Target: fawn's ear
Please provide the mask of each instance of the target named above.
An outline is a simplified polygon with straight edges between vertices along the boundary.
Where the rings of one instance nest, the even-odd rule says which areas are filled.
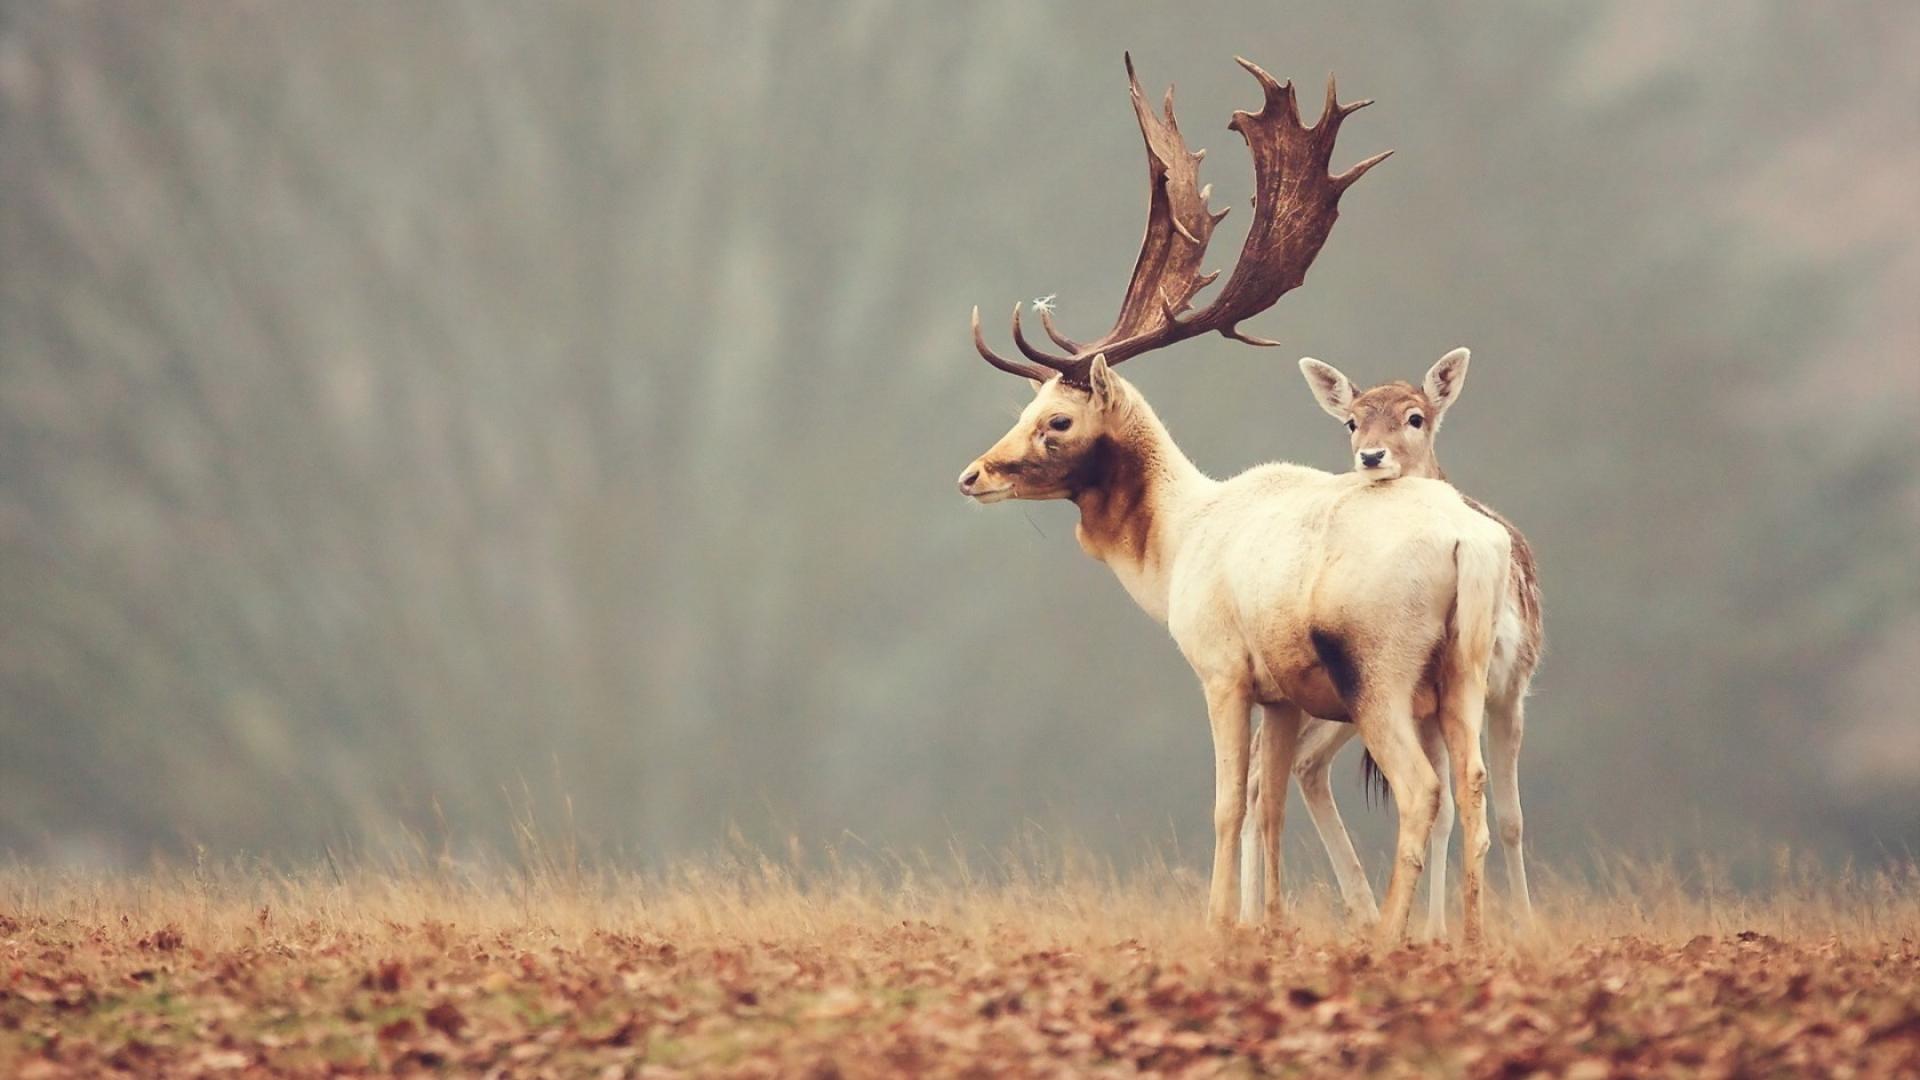
[[[1428,398],[1432,411],[1431,422],[1437,428],[1444,414],[1461,392],[1468,369],[1470,351],[1462,346],[1449,352],[1433,365],[1424,378],[1423,389]]]
[[[1300,358],[1299,366],[1313,395],[1325,411],[1336,419],[1344,422],[1350,418],[1353,400],[1357,395],[1356,388],[1350,379],[1330,365],[1313,358]]]

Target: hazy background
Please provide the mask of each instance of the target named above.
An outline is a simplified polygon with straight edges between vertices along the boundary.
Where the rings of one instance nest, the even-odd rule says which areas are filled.
[[[1603,846],[1644,853],[1783,844],[1864,861],[1911,854],[1920,806],[1920,7],[1754,4],[1208,4],[1201,15],[1159,4],[0,4],[0,848],[28,858],[117,863],[192,847],[300,858],[413,830],[473,850],[507,842],[516,807],[564,813],[587,846],[635,861],[712,845],[734,824],[755,842],[851,840],[889,849],[1001,844],[1031,822],[1119,857],[1158,844],[1196,863],[1210,830],[1211,752],[1198,688],[1170,641],[1074,543],[1069,505],[967,506],[952,488],[961,466],[1001,434],[1028,390],[974,357],[965,320],[979,302],[1000,345],[1011,301],[1055,292],[1067,333],[1095,335],[1115,312],[1144,220],[1145,173],[1120,61],[1130,47],[1151,92],[1177,80],[1181,119],[1228,218],[1210,262],[1230,265],[1246,223],[1251,169],[1227,116],[1260,100],[1236,52],[1317,91],[1328,70],[1376,105],[1347,124],[1337,162],[1399,150],[1355,189],[1309,284],[1248,325],[1277,351],[1207,337],[1127,365],[1193,459],[1217,476],[1275,457],[1343,469],[1346,436],[1313,405],[1292,361],[1315,354],[1365,382],[1416,377],[1453,345],[1474,347],[1473,374],[1441,442],[1450,473],[1529,532],[1541,557],[1550,637],[1522,761],[1531,847],[1551,861]],[[1353,756],[1338,765],[1339,792],[1377,869],[1390,814],[1361,811]]]

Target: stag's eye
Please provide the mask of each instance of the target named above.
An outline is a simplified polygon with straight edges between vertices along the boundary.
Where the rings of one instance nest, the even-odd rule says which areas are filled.
[[[1351,418],[1346,421],[1346,428],[1351,432],[1357,431],[1357,422]]]
[[[1415,413],[1409,415],[1407,422],[1409,426],[1416,429],[1421,428],[1424,423],[1424,419],[1421,414]]]
[[[1051,418],[1048,422],[1048,426],[1054,431],[1059,432],[1063,432],[1069,429],[1072,425],[1072,421],[1071,417],[1063,415],[1058,415]]]

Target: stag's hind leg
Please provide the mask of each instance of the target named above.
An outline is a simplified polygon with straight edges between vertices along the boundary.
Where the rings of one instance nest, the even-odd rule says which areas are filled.
[[[1399,819],[1395,859],[1376,939],[1385,946],[1396,945],[1404,939],[1413,901],[1439,805],[1442,784],[1422,748],[1411,708],[1411,689],[1399,693],[1370,695],[1355,711],[1361,737],[1391,787]]]
[[[1446,753],[1453,767],[1452,785],[1454,798],[1458,800],[1463,841],[1462,860],[1463,920],[1467,944],[1478,945],[1484,937],[1484,858],[1491,843],[1486,818],[1487,772],[1480,747],[1485,691],[1484,677],[1476,678],[1471,670],[1445,687],[1440,712],[1440,724],[1446,743]]]

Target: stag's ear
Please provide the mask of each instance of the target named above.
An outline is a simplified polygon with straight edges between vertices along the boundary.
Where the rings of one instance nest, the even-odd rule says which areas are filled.
[[[1324,410],[1336,419],[1344,422],[1349,419],[1356,390],[1351,380],[1334,367],[1316,359],[1302,357],[1299,362],[1299,366],[1314,396]]]
[[[1098,407],[1104,409],[1111,408],[1119,403],[1120,395],[1116,377],[1111,371],[1104,354],[1100,353],[1093,358],[1087,371],[1088,383],[1093,403]]]
[[[1431,420],[1434,426],[1438,426],[1445,412],[1458,397],[1463,387],[1469,364],[1470,351],[1462,346],[1449,352],[1433,365],[1424,378],[1423,389],[1429,400],[1433,413]]]
[[[1039,379],[1029,378],[1028,381],[1033,391],[1037,394],[1045,388],[1046,382]]]

